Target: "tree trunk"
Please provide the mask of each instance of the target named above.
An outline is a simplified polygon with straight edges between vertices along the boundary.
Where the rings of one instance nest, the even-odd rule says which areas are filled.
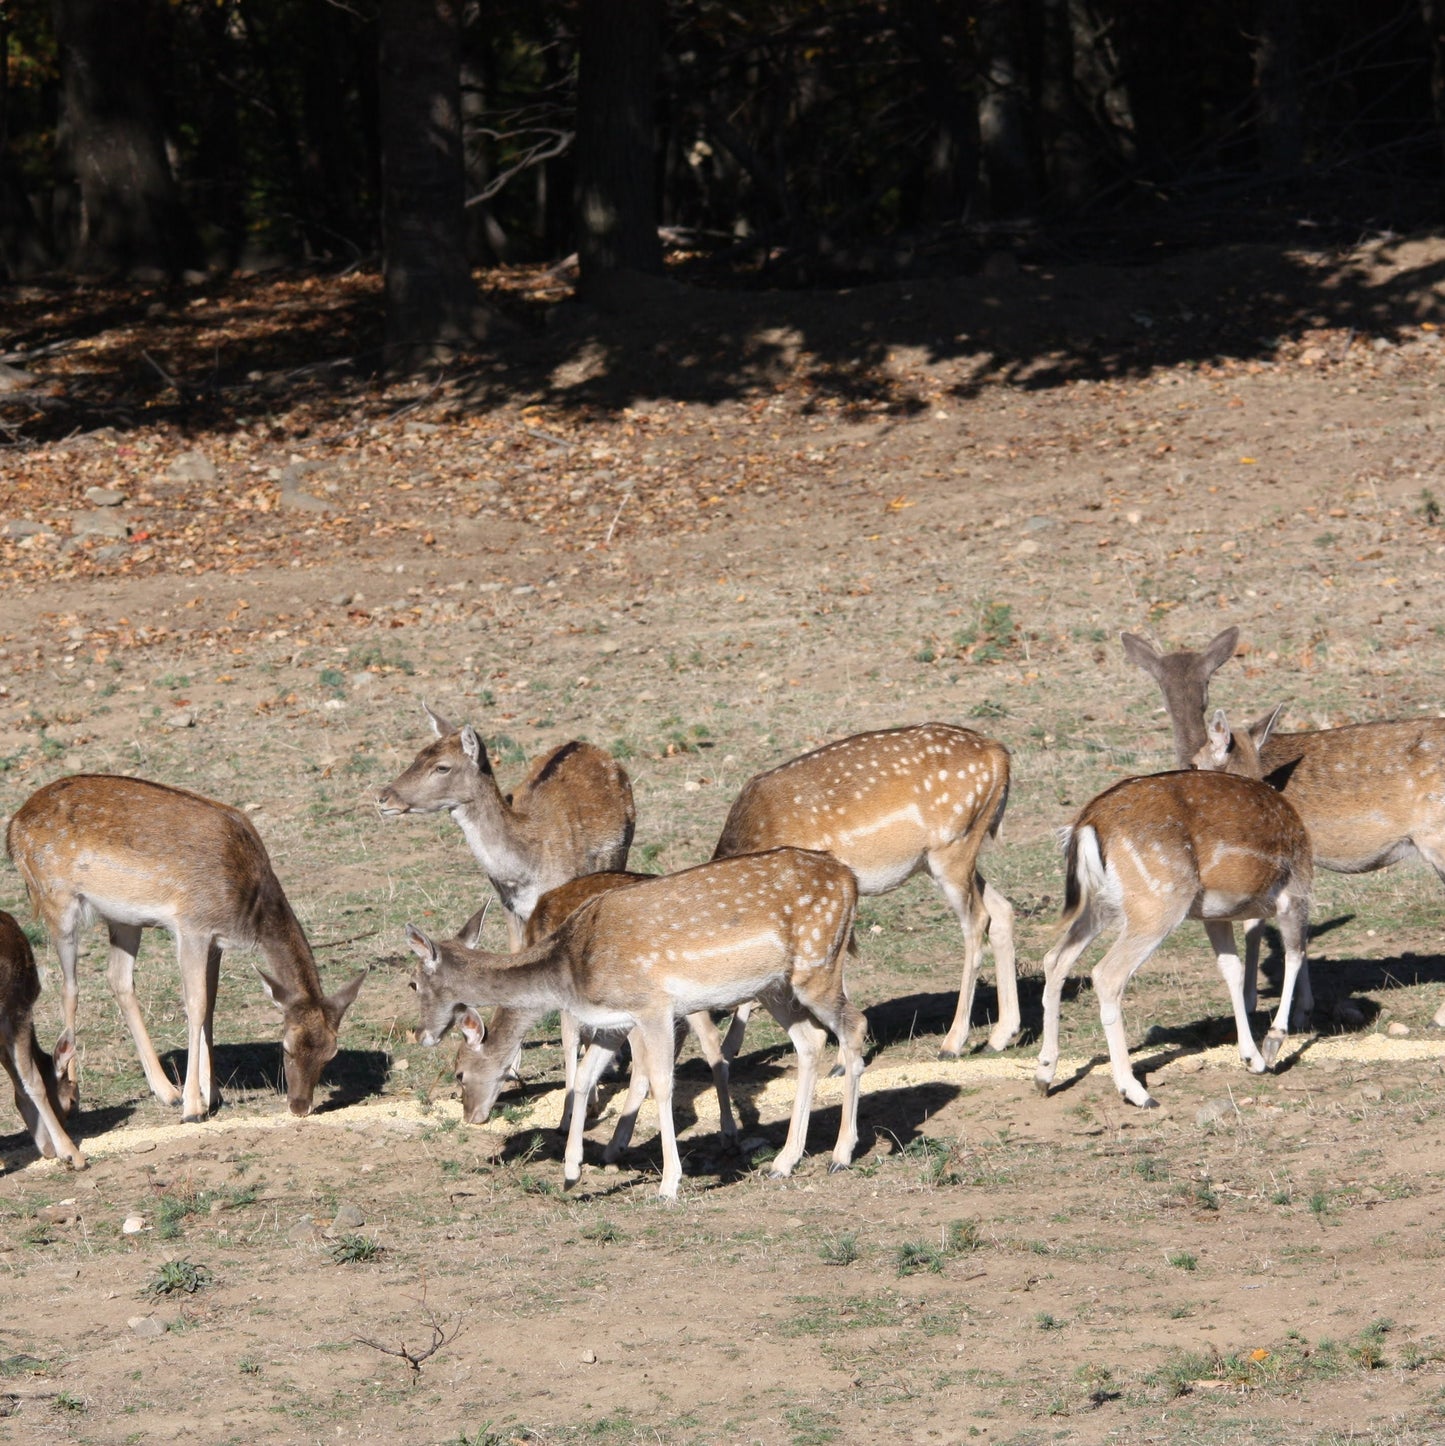
[[[576,209],[581,287],[585,294],[594,294],[610,274],[622,270],[661,273],[662,255],[657,226],[655,134],[656,89],[660,51],[661,0],[582,0],[579,39]]]
[[[1254,60],[1258,107],[1257,118],[1261,163],[1266,171],[1292,171],[1302,164],[1304,153],[1303,104],[1300,77],[1301,24],[1298,0],[1261,0]]]
[[[153,268],[174,274],[197,259],[198,246],[167,158],[149,62],[155,42],[148,0],[54,0],[53,15],[62,79],[62,148],[76,179],[80,199],[75,257],[83,268],[112,271]]]
[[[994,217],[1024,215],[1035,209],[1037,202],[1029,139],[1029,103],[1019,0],[981,0],[976,16],[979,53],[979,135],[983,182]]]
[[[920,67],[923,81],[923,103],[933,128],[923,163],[921,219],[926,222],[944,222],[960,219],[967,209],[978,164],[976,118],[965,104],[956,79],[939,14],[938,0],[903,0],[900,8],[906,35]]]
[[[475,321],[473,289],[465,246],[464,182],[460,112],[460,63],[459,0],[382,0],[379,73],[381,102],[385,318],[389,365],[402,369],[449,356],[453,347],[472,338]]]
[[[1445,186],[1445,0],[1420,0],[1422,17],[1426,30],[1430,56],[1430,87],[1434,125],[1441,152],[1440,184]]]

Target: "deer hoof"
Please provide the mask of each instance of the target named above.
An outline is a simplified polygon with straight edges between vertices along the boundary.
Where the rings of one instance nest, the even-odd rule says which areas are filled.
[[[196,1124],[203,1123],[207,1118],[207,1112],[203,1110],[202,1112],[187,1114],[183,1113],[181,1118],[183,1124]]]
[[[1034,1082],[1038,1094],[1043,1098],[1049,1098],[1052,1085],[1052,1081],[1039,1078],[1036,1078]]]
[[[1160,1107],[1157,1100],[1150,1096],[1145,1099],[1140,1107],[1146,1110],[1159,1109]]]
[[[829,1078],[835,1078],[842,1077],[846,1071],[841,1063],[835,1063],[828,1075]]]
[[[951,1061],[959,1059],[959,1052],[944,1047],[939,1049],[936,1055],[937,1061]]]
[[[835,1161],[829,1163],[828,1174],[836,1174],[844,1172],[851,1168],[851,1164]]]
[[[1279,1054],[1285,1036],[1277,1031],[1271,1030],[1266,1036],[1261,1045],[1261,1054],[1267,1068],[1273,1068]]]
[[[82,1171],[88,1168],[88,1161],[84,1154],[78,1151],[72,1156],[67,1157],[70,1168],[76,1171]]]

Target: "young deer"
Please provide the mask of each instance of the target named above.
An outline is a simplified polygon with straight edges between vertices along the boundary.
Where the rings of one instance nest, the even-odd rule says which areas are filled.
[[[968,729],[938,722],[858,734],[823,746],[750,779],[733,804],[714,852],[715,859],[784,846],[828,851],[854,872],[861,896],[888,893],[925,867],[957,917],[965,939],[962,981],[954,1017],[938,1057],[958,1057],[966,1043],[984,938],[992,939],[996,968],[999,1017],[987,1041],[992,1050],[1006,1049],[1021,1027],[1015,967],[1012,905],[978,872],[977,861],[986,839],[997,835],[1009,792],[1009,754],[1002,745]],[[743,1009],[723,1045],[728,1058],[736,1057],[748,1011]]]
[[[1270,734],[1259,748],[1262,777],[1295,807],[1309,835],[1316,864],[1330,871],[1353,874],[1373,872],[1419,854],[1445,883],[1445,719],[1432,717],[1406,721],[1371,722],[1315,731]],[[1231,628],[1201,653],[1155,654],[1155,666],[1143,665],[1159,680],[1179,750],[1185,740],[1199,739],[1195,749],[1202,745],[1209,673],[1205,661],[1223,639],[1236,635]],[[1255,929],[1246,935],[1246,999],[1254,1007],[1261,931]],[[1444,1004],[1435,1013],[1431,1025],[1445,1029]]]
[[[1173,732],[1177,768],[1188,769],[1195,766],[1195,757],[1206,744],[1205,722],[1209,682],[1215,672],[1234,655],[1239,635],[1237,626],[1222,631],[1201,650],[1161,654],[1141,636],[1122,632],[1120,638],[1126,657],[1155,678],[1163,693]]]
[[[377,807],[384,817],[449,810],[501,901],[514,953],[523,946],[523,928],[542,894],[580,875],[625,868],[636,822],[631,787],[626,773],[606,751],[578,741],[566,743],[537,760],[511,796],[504,796],[497,785],[484,744],[470,724],[458,729],[423,704],[436,738],[418,753],[411,765],[377,795]]]
[[[470,1124],[482,1124],[489,1118],[507,1070],[498,1041],[515,1037],[519,1046],[527,1025],[518,1030],[513,1009],[498,1006],[488,1027],[474,1008],[465,1008],[457,1020],[462,1037],[455,1061],[456,1077],[462,1088],[464,1120]],[[650,880],[656,876],[611,870],[583,876],[544,894],[526,924],[525,946],[535,945],[556,931],[577,908],[599,894]],[[737,1127],[730,1104],[728,1063],[722,1052],[720,1037],[709,1013],[703,1010],[686,1016],[712,1074],[719,1105],[721,1132],[726,1143],[736,1141]],[[630,1087],[613,1136],[603,1156],[611,1164],[628,1147],[638,1110],[649,1089],[639,1047],[634,1046]],[[573,1014],[561,1011],[562,1046],[567,1069],[567,1096],[559,1129],[568,1135],[581,1031]],[[455,940],[473,950],[479,945],[478,915],[474,915]],[[482,1048],[489,1038],[493,1047]]]
[[[1102,929],[1118,924],[1121,933],[1092,972],[1116,1087],[1131,1103],[1148,1108],[1156,1103],[1131,1072],[1121,1006],[1126,982],[1185,917],[1202,919],[1231,998],[1242,1059],[1254,1073],[1271,1067],[1287,1034],[1293,992],[1305,960],[1312,867],[1308,837],[1297,814],[1279,794],[1257,780],[1218,772],[1173,772],[1124,780],[1088,802],[1067,836],[1064,933],[1044,960],[1043,1033],[1035,1083],[1046,1096],[1058,1066],[1061,989],[1072,965]],[[1284,941],[1286,966],[1279,1008],[1261,1050],[1255,1047],[1243,993],[1243,970],[1235,949],[1232,920],[1275,917]]]
[[[675,1199],[682,1174],[672,1115],[674,1022],[677,1017],[759,999],[788,1031],[799,1057],[797,1093],[785,1147],[774,1163],[774,1176],[787,1176],[802,1156],[820,1050],[830,1029],[839,1040],[848,1086],[831,1168],[847,1168],[856,1144],[858,1095],[866,1021],[847,998],[841,961],[856,909],[857,887],[851,872],[829,855],[791,848],[709,863],[600,895],[573,912],[552,935],[513,956],[486,954],[449,942],[435,943],[409,924],[407,937],[420,962],[412,983],[419,996],[422,1043],[435,1044],[466,1003],[505,1004],[518,1031],[552,1007],[571,1011],[585,1028],[609,1032],[613,1047],[630,1030],[658,1104],[664,1160],[660,1195]],[[586,1098],[613,1048],[593,1046],[576,1080],[563,1177],[569,1186],[580,1178]],[[484,1044],[505,1061],[515,1051],[515,1038],[493,1039]]]
[[[79,931],[98,917],[106,922],[110,943],[108,979],[132,1035],[150,1088],[165,1104],[181,1104],[183,1121],[199,1121],[220,1103],[220,1090],[212,1072],[213,1021],[222,951],[228,948],[260,948],[271,972],[259,971],[265,992],[284,1014],[282,1045],[289,1107],[298,1117],[308,1114],[323,1066],[336,1054],[339,1025],[366,977],[365,969],[331,997],[323,994],[312,951],[250,819],[234,808],[177,788],[135,778],[107,775],[73,775],[48,784],[30,797],[9,822],[7,846],[61,960],[66,1029],[73,1034],[78,1002],[77,962]],[[182,1092],[167,1079],[151,1042],[134,993],[134,967],[144,927],[164,927],[176,940],[188,1034],[187,1070]]]
[[[75,1169],[84,1168],[86,1161],[64,1128],[63,1121],[72,1113],[78,1095],[72,1065],[75,1050],[73,1033],[68,1029],[60,1035],[53,1058],[38,1045],[31,1012],[40,992],[40,980],[29,942],[13,916],[0,910],[0,1060],[10,1077],[18,1110],[40,1154],[46,1158],[64,1157]]]

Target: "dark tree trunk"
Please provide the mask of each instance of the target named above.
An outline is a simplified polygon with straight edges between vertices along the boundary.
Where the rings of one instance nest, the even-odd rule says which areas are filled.
[[[76,259],[83,268],[108,271],[153,268],[173,274],[197,259],[197,242],[168,161],[152,79],[151,59],[156,41],[148,0],[54,0],[53,15],[63,86],[62,146],[79,189]]]
[[[977,119],[960,92],[940,21],[938,0],[902,0],[901,9],[905,34],[918,61],[924,84],[923,100],[932,128],[923,165],[921,219],[927,222],[956,220],[966,212],[977,172]]]
[[[609,275],[622,269],[660,274],[663,260],[657,226],[655,134],[656,87],[660,54],[661,0],[582,0],[579,39],[576,211],[582,291],[593,292]]]
[[[1045,169],[1051,202],[1056,209],[1071,210],[1078,206],[1092,190],[1091,138],[1088,115],[1078,103],[1075,85],[1074,29],[1071,21],[1069,0],[1043,0],[1043,55],[1039,106]]]
[[[1023,215],[1035,210],[1037,199],[1029,136],[1029,103],[1020,0],[980,0],[977,12],[979,91],[978,111],[982,177],[992,214],[996,217]]]
[[[382,0],[379,68],[382,142],[384,275],[386,334],[390,365],[403,368],[449,355],[452,347],[474,336],[474,295],[465,246],[464,183],[460,113],[460,63],[459,0]]]
[[[1304,159],[1303,103],[1300,76],[1301,25],[1298,0],[1261,0],[1254,60],[1261,165],[1268,171],[1296,170]]]
[[[1430,86],[1433,120],[1440,151],[1439,183],[1445,186],[1445,0],[1420,0],[1422,17],[1426,30],[1430,56]]]
[[[10,149],[8,67],[5,60],[9,53],[9,29],[4,16],[0,13],[0,279],[18,279],[46,270],[51,261],[50,250],[28,194],[23,173]]]

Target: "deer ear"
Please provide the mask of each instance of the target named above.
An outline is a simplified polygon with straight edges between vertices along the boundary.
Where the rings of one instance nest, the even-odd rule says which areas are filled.
[[[76,1046],[74,1032],[67,1027],[58,1038],[53,1055],[53,1067],[55,1075],[59,1077],[67,1073],[76,1055]]]
[[[1282,715],[1285,704],[1281,703],[1271,712],[1253,721],[1248,727],[1248,731],[1257,749],[1262,749],[1267,741],[1272,735]]]
[[[422,705],[435,735],[440,738],[447,736],[457,731],[454,725],[445,718],[432,710],[424,699]]]
[[[295,997],[295,992],[258,967],[256,971],[262,984],[263,989],[267,996],[283,1013]]]
[[[479,1047],[484,1043],[486,1035],[486,1027],[480,1016],[474,1009],[468,1008],[461,1015],[458,1021],[458,1026],[467,1045],[474,1049]]]
[[[1222,768],[1226,763],[1232,744],[1232,737],[1225,709],[1216,709],[1208,725],[1206,746],[1211,764],[1216,769]]]
[[[1157,678],[1159,674],[1160,655],[1142,636],[1125,632],[1119,635],[1126,657],[1137,666]]]
[[[1218,634],[1200,653],[1200,662],[1206,670],[1206,678],[1210,676],[1234,655],[1238,643],[1239,631],[1238,626],[1231,626]]]
[[[410,946],[420,959],[424,971],[429,974],[434,973],[439,966],[440,954],[438,947],[425,933],[409,922],[405,927],[407,939]]]
[[[473,950],[479,949],[482,935],[482,931],[486,916],[490,906],[490,899],[468,919],[457,934],[457,941],[467,948]]]
[[[463,753],[483,772],[490,772],[485,749],[473,725],[467,724],[460,731],[460,740]]]
[[[326,999],[327,1014],[331,1019],[333,1026],[339,1026],[340,1020],[355,1000],[369,972],[369,969],[362,969],[353,979]]]

